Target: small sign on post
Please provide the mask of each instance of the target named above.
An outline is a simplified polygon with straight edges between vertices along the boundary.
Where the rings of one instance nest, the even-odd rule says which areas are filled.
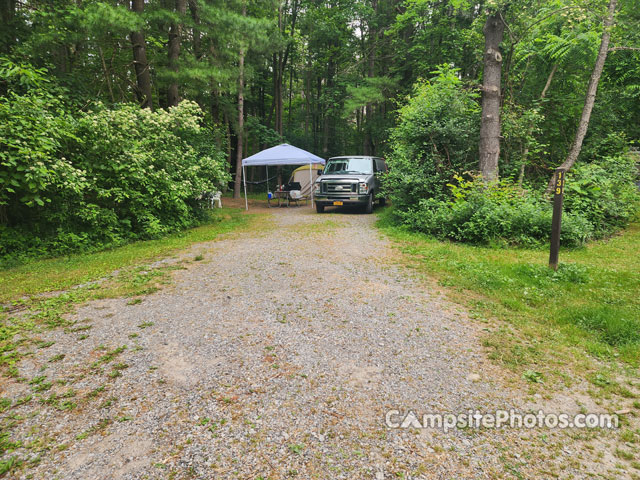
[[[559,250],[560,244],[561,222],[565,181],[566,169],[562,168],[558,168],[555,172],[555,177],[554,200],[552,221],[551,242],[550,248],[549,267],[555,270],[558,268]]]

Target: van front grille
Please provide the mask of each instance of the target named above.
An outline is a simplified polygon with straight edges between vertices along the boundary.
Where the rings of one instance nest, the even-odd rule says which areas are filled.
[[[322,193],[334,194],[355,193],[357,192],[357,183],[353,182],[347,182],[343,181],[337,182],[332,181],[322,182]]]

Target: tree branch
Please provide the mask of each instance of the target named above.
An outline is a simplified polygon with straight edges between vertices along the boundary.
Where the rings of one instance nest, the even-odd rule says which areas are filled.
[[[608,50],[609,52],[621,50],[632,51],[640,51],[640,47],[620,46],[616,46],[614,47],[610,47]]]

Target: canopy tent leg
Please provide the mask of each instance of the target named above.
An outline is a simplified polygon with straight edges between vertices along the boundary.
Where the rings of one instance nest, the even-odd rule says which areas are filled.
[[[245,167],[243,164],[242,169],[242,173],[244,186],[245,202],[246,210],[248,210],[248,202],[247,195],[246,178]]]
[[[312,204],[311,206],[313,209],[314,205],[314,189],[313,180],[312,169],[312,165],[310,162],[309,166],[310,180],[311,196],[311,200]]]

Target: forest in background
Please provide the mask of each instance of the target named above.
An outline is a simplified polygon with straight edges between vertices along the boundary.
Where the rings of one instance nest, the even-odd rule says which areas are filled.
[[[547,209],[539,192],[526,198],[513,189],[542,190],[556,167],[566,160],[574,143],[604,32],[609,37],[606,56],[578,165],[592,165],[577,176],[574,211],[587,218],[572,221],[570,204],[566,242],[576,245],[625,225],[634,214],[635,194],[629,187],[635,179],[633,160],[624,155],[640,138],[640,11],[637,0],[468,1],[398,0],[234,0],[35,1],[3,0],[1,4],[0,73],[0,138],[1,144],[0,241],[3,257],[20,248],[30,254],[65,252],[162,234],[197,222],[197,195],[229,181],[239,188],[240,176],[234,176],[238,160],[264,148],[285,141],[325,157],[343,154],[386,155],[392,170],[387,185],[401,221],[427,233],[472,242],[508,237],[511,243],[532,243],[546,236]],[[484,171],[478,145],[481,137],[481,102],[492,94],[501,121],[494,124],[493,174],[504,181],[492,195],[475,195],[468,171]],[[516,222],[521,233],[530,229],[530,211],[539,212],[535,238],[514,239],[513,228],[493,229],[495,221],[462,234],[459,227],[474,216],[487,217],[486,198],[497,200],[499,209],[490,208],[499,225],[505,209],[522,210],[521,198],[536,204]],[[491,20],[498,89],[488,94],[486,48]],[[249,169],[249,180],[260,180],[265,172]],[[450,208],[452,198],[465,201],[461,209]],[[168,175],[145,176],[151,167]],[[165,111],[180,104],[182,114]],[[605,218],[613,205],[615,218]],[[155,113],[139,114],[134,107]],[[481,205],[466,200],[480,197]]]

